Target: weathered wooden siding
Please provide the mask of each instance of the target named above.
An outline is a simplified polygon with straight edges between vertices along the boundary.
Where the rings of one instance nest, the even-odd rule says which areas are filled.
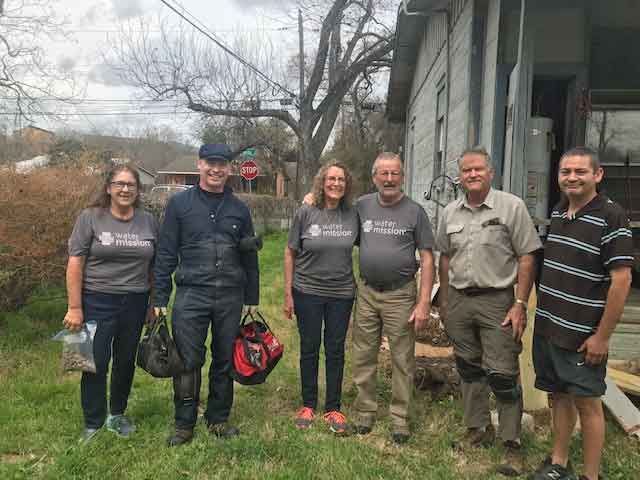
[[[611,359],[616,360],[627,360],[640,358],[640,350],[639,346],[640,342],[640,324],[626,323],[619,323],[616,328],[611,338],[609,353]]]
[[[435,132],[437,88],[444,79],[450,96],[447,143],[447,170],[450,170],[457,157],[466,146],[469,111],[469,71],[471,51],[473,0],[456,0],[452,3],[451,18],[452,26],[450,52],[450,78],[446,80],[446,45],[447,27],[445,14],[438,14],[427,19],[420,50],[418,55],[407,114],[407,126],[409,130],[413,124],[413,134],[407,134],[406,152],[412,151],[410,143],[413,139],[413,164],[406,169],[412,174],[407,180],[407,190],[413,198],[424,206],[433,221],[436,214],[435,203],[424,200],[424,194],[428,189],[433,177],[435,146]]]
[[[494,155],[494,124],[496,120],[497,69],[500,21],[501,0],[490,0],[488,8],[486,31],[484,71],[482,98],[480,134],[481,143],[488,150],[491,155]]]

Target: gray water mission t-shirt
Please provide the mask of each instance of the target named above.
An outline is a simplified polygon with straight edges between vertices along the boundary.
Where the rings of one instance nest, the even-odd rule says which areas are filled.
[[[86,256],[83,278],[83,290],[105,293],[134,293],[145,292],[150,289],[149,269],[154,256],[158,230],[157,222],[151,213],[141,209],[136,209],[132,218],[127,221],[116,219],[107,208],[87,208],[79,215],[68,243],[68,252],[70,256]]]
[[[288,246],[297,252],[293,283],[294,288],[304,293],[322,296],[351,298],[356,294],[352,266],[352,249],[358,235],[358,218],[354,208],[322,209],[304,204],[296,213],[288,238]]]
[[[416,250],[433,249],[434,239],[430,222],[423,207],[406,196],[393,206],[385,207],[380,205],[377,193],[361,196],[356,205],[361,224],[360,237],[360,274],[367,281],[374,284],[389,284],[413,277],[418,267],[415,254]]]

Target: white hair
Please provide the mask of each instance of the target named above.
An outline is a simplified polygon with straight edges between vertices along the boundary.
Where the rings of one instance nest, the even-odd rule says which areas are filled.
[[[404,174],[404,171],[401,157],[397,153],[391,152],[381,152],[374,161],[371,172],[372,177],[375,176],[377,169],[379,161],[384,160],[398,160],[400,163],[400,169],[402,174]]]

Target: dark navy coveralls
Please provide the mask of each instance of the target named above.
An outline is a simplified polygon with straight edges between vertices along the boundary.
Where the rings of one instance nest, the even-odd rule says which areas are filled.
[[[178,349],[185,363],[187,373],[174,378],[175,427],[192,428],[196,424],[200,385],[200,371],[205,362],[206,354],[205,344],[210,324],[212,333],[212,362],[209,372],[209,395],[205,415],[208,425],[226,422],[233,402],[233,381],[230,375],[234,339],[237,333],[243,305],[257,305],[259,301],[259,277],[257,252],[241,252],[237,246],[240,239],[255,235],[248,207],[233,194],[231,188],[225,186],[223,194],[213,194],[195,186],[173,196],[167,204],[154,267],[155,306],[163,307],[168,304],[172,288],[171,274],[175,271],[176,293],[172,316],[173,335]]]

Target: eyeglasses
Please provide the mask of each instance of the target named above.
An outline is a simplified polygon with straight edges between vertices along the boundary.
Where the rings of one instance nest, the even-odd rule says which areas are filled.
[[[335,183],[346,184],[346,178],[344,177],[340,177],[328,176],[330,177],[326,177],[325,179],[327,183]]]
[[[119,181],[114,181],[109,183],[111,186],[118,190],[123,190],[126,186],[129,191],[136,191],[138,187],[136,183],[131,183]]]

